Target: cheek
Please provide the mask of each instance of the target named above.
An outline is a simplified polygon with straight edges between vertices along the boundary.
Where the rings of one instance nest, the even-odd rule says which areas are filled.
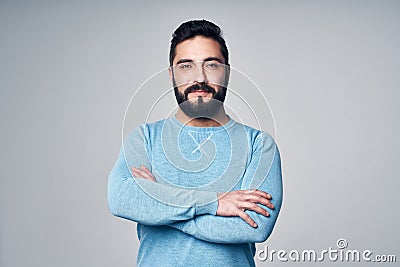
[[[207,78],[208,78],[208,83],[211,84],[216,85],[218,86],[214,86],[213,85],[214,89],[218,89],[215,87],[224,86],[226,82],[226,77],[225,73],[210,73]]]
[[[183,87],[189,83],[190,83],[190,79],[184,76],[180,75],[176,75],[175,78],[175,84],[179,87]]]

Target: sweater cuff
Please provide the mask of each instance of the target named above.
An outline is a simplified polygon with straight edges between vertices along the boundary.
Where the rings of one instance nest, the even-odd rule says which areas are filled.
[[[195,215],[199,215],[206,214],[216,215],[218,204],[217,194],[216,192],[202,191],[196,191],[196,208]]]

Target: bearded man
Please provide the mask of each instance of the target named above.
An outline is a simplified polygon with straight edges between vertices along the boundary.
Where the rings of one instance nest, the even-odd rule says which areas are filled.
[[[171,42],[169,73],[178,105],[177,114],[160,121],[139,125],[126,138],[116,163],[109,176],[108,185],[108,196],[109,208],[113,215],[137,222],[137,232],[140,243],[137,266],[255,266],[255,242],[263,242],[270,236],[278,216],[282,201],[282,185],[280,155],[276,143],[269,134],[234,121],[225,111],[224,104],[230,73],[228,49],[218,26],[206,20],[193,20],[181,24],[175,31]]]

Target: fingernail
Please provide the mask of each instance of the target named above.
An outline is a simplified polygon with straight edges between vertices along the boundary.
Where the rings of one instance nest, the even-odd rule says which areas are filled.
[[[258,226],[255,222],[253,225],[254,228],[257,228]]]
[[[271,198],[271,195],[269,194],[267,194],[267,198]]]

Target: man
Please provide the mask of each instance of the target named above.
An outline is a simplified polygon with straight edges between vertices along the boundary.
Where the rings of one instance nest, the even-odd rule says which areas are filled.
[[[137,262],[139,266],[254,266],[255,242],[264,242],[271,233],[277,218],[282,202],[282,186],[279,150],[270,135],[234,121],[225,112],[223,103],[225,99],[230,73],[227,48],[219,27],[209,21],[199,20],[185,22],[176,29],[171,42],[169,72],[179,107],[175,116],[154,123],[150,123],[136,127],[126,139],[116,163],[109,176],[108,191],[109,208],[114,215],[137,222],[137,231],[140,244]]]

